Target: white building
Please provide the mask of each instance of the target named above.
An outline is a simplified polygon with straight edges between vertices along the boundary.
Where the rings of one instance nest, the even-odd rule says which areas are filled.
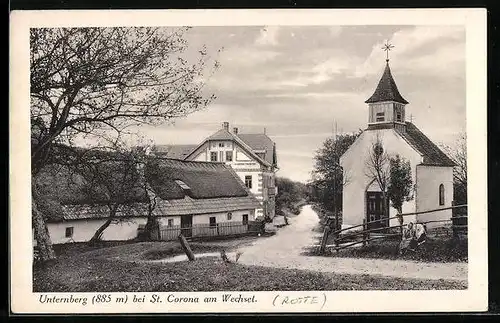
[[[153,163],[148,163],[145,168],[145,176],[150,188],[148,193],[133,192],[124,199],[130,201],[121,203],[114,219],[102,234],[102,240],[128,240],[136,238],[140,229],[147,223],[148,205],[145,193],[157,202],[152,214],[157,217],[160,225],[159,239],[168,240],[176,239],[180,233],[187,237],[227,235],[247,232],[249,222],[255,220],[256,210],[262,208],[261,203],[250,192],[230,166],[220,163],[185,161],[162,158],[156,158]],[[42,175],[38,178],[41,192],[51,205],[47,226],[50,237],[54,244],[89,241],[97,230],[109,219],[109,207],[95,196],[95,203],[89,202],[93,198],[81,193],[82,186],[76,183],[83,181],[66,178],[62,171],[46,172],[42,171]]]
[[[378,139],[382,142],[384,150],[390,156],[398,155],[410,161],[413,181],[415,185],[414,198],[410,201],[403,203],[402,213],[418,212],[448,207],[452,206],[453,196],[453,172],[454,162],[412,123],[405,120],[405,107],[408,103],[400,94],[394,80],[387,60],[384,72],[376,89],[372,96],[364,102],[368,104],[368,126],[340,159],[340,163],[348,179],[343,189],[343,228],[361,224],[365,218],[367,222],[383,219],[383,204],[382,193],[377,182],[367,175],[367,160],[374,144]],[[447,210],[406,217],[405,222],[412,221],[447,220],[452,217],[452,210]],[[389,223],[382,221],[381,226],[392,225],[398,225],[396,218]],[[390,211],[388,216],[393,217],[398,213],[394,208],[388,206]],[[430,222],[429,227],[442,224]]]
[[[257,209],[257,216],[263,216],[272,219],[275,214],[275,196],[277,192],[275,184],[275,173],[278,169],[277,165],[276,144],[264,133],[252,133],[248,134],[240,133],[236,127],[230,132],[228,122],[222,122],[222,128],[211,135],[197,145],[182,145],[160,146],[156,146],[156,153],[161,156],[172,158],[195,161],[222,162],[232,167],[246,186],[256,197],[262,204],[261,208]]]

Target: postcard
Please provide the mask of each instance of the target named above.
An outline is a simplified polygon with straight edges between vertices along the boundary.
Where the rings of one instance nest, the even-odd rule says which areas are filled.
[[[210,10],[12,11],[11,16],[10,51],[10,271],[11,311],[15,313],[267,313],[462,312],[487,310],[486,44],[486,11],[482,9],[326,9],[318,10]]]

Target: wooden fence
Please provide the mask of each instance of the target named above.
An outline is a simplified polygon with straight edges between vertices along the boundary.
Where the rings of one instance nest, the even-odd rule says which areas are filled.
[[[370,221],[363,220],[363,223],[343,229],[334,229],[333,231],[329,229],[329,223],[327,223],[320,245],[320,252],[324,252],[329,235],[333,235],[333,241],[335,246],[335,250],[339,250],[356,245],[362,244],[365,245],[372,240],[401,238],[401,228],[405,226],[405,223],[392,226],[385,226],[376,228],[368,229],[369,224],[378,223],[385,221],[389,222],[389,220],[403,218],[414,215],[438,212],[448,210],[452,210],[452,217],[449,219],[441,220],[417,221],[416,223],[424,224],[435,223],[442,224],[431,230],[441,235],[440,231],[449,232],[455,237],[459,237],[460,235],[467,234],[467,205],[456,205],[451,207],[401,214],[397,216]],[[335,219],[332,218],[330,223],[334,223]]]
[[[214,225],[206,224],[194,224],[188,227],[182,227],[179,225],[168,227],[160,227],[160,240],[176,240],[181,232],[185,238],[206,237],[211,237],[226,236],[239,235],[252,232],[249,228],[250,223],[236,222],[225,222],[221,223],[218,223]]]

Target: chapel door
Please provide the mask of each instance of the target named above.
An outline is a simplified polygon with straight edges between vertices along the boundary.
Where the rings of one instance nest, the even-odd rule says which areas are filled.
[[[367,208],[366,206],[367,213],[366,217],[367,225],[368,229],[373,229],[387,227],[388,225],[388,220],[383,220],[384,218],[383,197],[381,192],[366,192],[366,198]],[[378,219],[383,221],[374,222],[372,221],[377,221]]]

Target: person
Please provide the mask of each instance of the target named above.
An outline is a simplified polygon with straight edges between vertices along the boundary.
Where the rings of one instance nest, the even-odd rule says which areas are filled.
[[[400,254],[402,254],[408,250],[412,251],[416,251],[419,246],[425,243],[426,239],[426,228],[425,224],[419,223],[415,223],[411,221],[407,225],[405,229],[403,230],[403,234],[402,239],[400,245]]]

